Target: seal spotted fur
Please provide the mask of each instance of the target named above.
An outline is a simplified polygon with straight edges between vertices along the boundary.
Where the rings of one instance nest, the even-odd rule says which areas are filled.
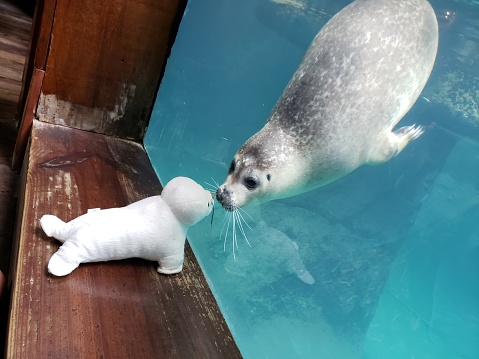
[[[217,190],[217,199],[228,212],[247,205],[254,199],[260,202],[292,196],[327,184],[349,173],[363,164],[377,164],[385,162],[402,151],[407,144],[421,135],[424,129],[420,126],[401,127],[393,132],[394,127],[409,110],[418,98],[428,79],[434,64],[438,43],[438,28],[435,13],[427,0],[357,0],[342,10],[327,23],[314,39],[304,58],[274,108],[265,126],[243,145],[233,159],[226,180]]]

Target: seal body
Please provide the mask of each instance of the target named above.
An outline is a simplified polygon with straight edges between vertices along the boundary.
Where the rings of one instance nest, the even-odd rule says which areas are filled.
[[[224,208],[230,211],[248,204],[254,199],[260,202],[292,196],[327,184],[349,173],[363,164],[376,164],[383,163],[399,153],[407,144],[424,133],[422,127],[410,126],[392,130],[418,98],[428,79],[434,64],[438,43],[438,28],[435,13],[427,0],[357,0],[342,10],[330,20],[316,36],[301,63],[274,108],[265,126],[242,146],[233,159],[226,180],[217,190],[217,198]]]

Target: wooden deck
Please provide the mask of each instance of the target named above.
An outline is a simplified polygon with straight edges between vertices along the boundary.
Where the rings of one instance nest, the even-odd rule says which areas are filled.
[[[4,0],[0,0],[0,270],[6,274],[10,273],[9,282],[11,286],[0,302],[0,350],[8,358],[217,358],[242,358],[193,253],[187,244],[185,254],[185,265],[181,274],[170,276],[157,274],[155,263],[139,259],[82,265],[69,276],[62,278],[52,277],[46,270],[48,260],[60,244],[44,235],[37,220],[44,214],[53,213],[66,220],[76,217],[90,208],[104,208],[122,206],[144,197],[160,193],[161,187],[141,145],[107,136],[35,121],[28,153],[21,176],[10,169],[17,130],[17,106],[30,33],[31,19]],[[15,236],[13,234],[15,207],[18,207]]]
[[[34,121],[28,161],[24,162],[21,184],[19,233],[12,257],[15,261],[12,270],[13,275],[12,300],[7,345],[7,358],[196,358],[240,358],[241,356],[191,249],[186,248],[184,269],[180,274],[169,276],[156,273],[157,263],[136,259],[101,263],[83,264],[67,277],[54,277],[47,272],[47,262],[61,243],[43,234],[38,220],[44,214],[54,214],[65,220],[70,220],[84,213],[90,208],[103,208],[118,207],[161,192],[161,186],[142,147],[134,143],[100,134]]]

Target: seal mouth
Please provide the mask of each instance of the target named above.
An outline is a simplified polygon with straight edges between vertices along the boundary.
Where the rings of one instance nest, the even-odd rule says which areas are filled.
[[[230,212],[234,212],[235,211],[237,207],[233,204],[229,191],[220,187],[219,187],[216,192],[216,197],[218,201],[226,211]]]
[[[221,203],[221,204],[225,210],[229,212],[233,212],[235,211],[237,207],[231,204],[229,204]]]

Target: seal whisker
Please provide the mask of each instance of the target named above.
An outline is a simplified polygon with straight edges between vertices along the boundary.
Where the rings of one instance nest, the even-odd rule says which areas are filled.
[[[227,226],[229,222],[228,217],[228,213],[226,213],[225,217],[223,219],[223,226],[221,228],[220,238],[223,237],[223,231],[225,230],[225,226],[226,226],[226,230],[225,239],[226,242],[226,237],[228,233],[228,226]]]
[[[236,207],[233,211],[227,211],[223,220],[222,228],[219,236],[223,241],[223,249],[226,253],[226,249],[229,233],[230,235],[230,227],[231,229],[231,235],[232,241],[231,246],[233,254],[233,258],[236,259],[236,250],[239,249],[238,238],[238,230],[242,235],[249,246],[252,247],[250,242],[247,237],[245,229],[245,226],[251,230],[253,230]]]
[[[248,223],[239,211],[238,210],[238,214],[239,216],[247,227],[251,230],[252,230],[252,229]],[[249,217],[253,222],[253,219],[247,212],[243,210],[244,213],[249,216]],[[239,209],[241,209],[240,207]]]
[[[220,187],[220,184],[212,177],[210,177],[213,182],[214,183],[216,188]]]
[[[212,188],[206,188],[209,192],[214,193],[212,194],[216,193],[216,191],[218,187],[218,186],[215,187],[214,185],[208,182],[203,182],[208,186]]]
[[[231,220],[232,215],[228,212],[226,217],[225,215],[225,223],[227,223],[226,232],[225,231],[224,242],[224,251],[226,251],[226,245],[227,237]],[[223,232],[222,230],[221,234],[221,236]],[[224,224],[223,227],[224,229]]]
[[[225,226],[226,225],[228,216],[226,212],[225,218],[224,216],[223,221],[222,228],[220,234],[220,238],[222,237]]]
[[[246,235],[242,222],[242,220],[251,231],[251,228],[245,220],[239,211],[235,211],[238,219],[238,222],[241,233],[242,233],[245,240],[250,247],[251,247],[251,245]]]
[[[238,209],[248,216],[250,220],[254,221],[253,217],[248,213],[247,212],[247,211],[240,207],[237,207]]]
[[[235,248],[235,247],[238,248],[237,240],[236,235],[236,219],[235,212],[232,212],[232,224],[233,222],[232,231],[232,235],[233,239],[232,243],[233,255],[234,260],[236,259]]]
[[[236,220],[237,224],[237,228],[239,228],[241,233],[245,234],[244,233],[244,232],[242,224],[240,219],[238,215],[239,214],[238,211],[233,212],[235,213]],[[238,249],[238,242],[236,242],[236,246]]]

